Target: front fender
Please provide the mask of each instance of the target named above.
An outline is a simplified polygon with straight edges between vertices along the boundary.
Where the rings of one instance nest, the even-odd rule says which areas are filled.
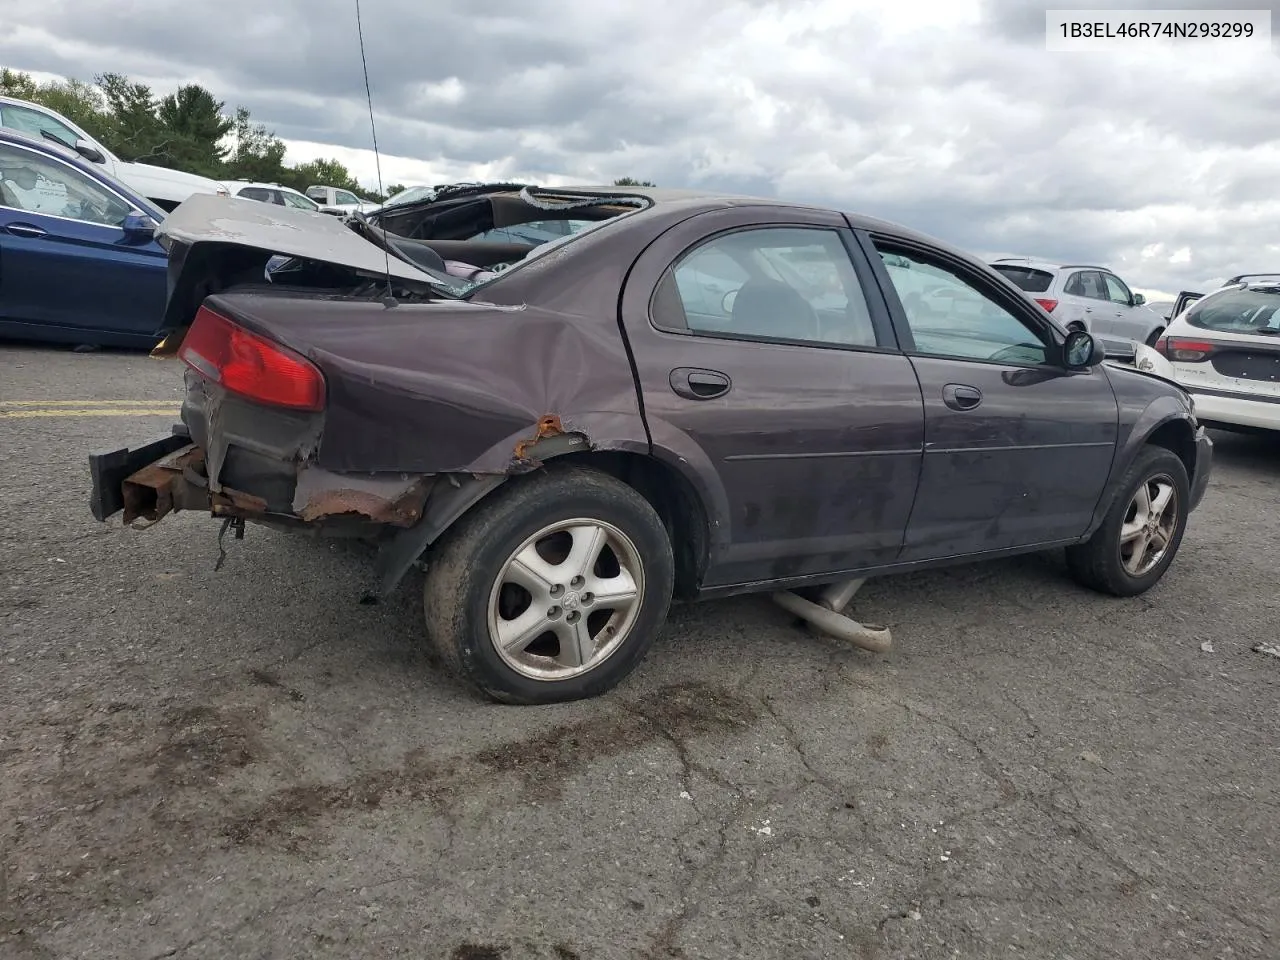
[[[1119,483],[1142,449],[1156,432],[1170,423],[1181,423],[1185,429],[1185,443],[1191,450],[1195,449],[1196,427],[1186,403],[1172,395],[1154,397],[1127,427],[1122,416],[1121,431],[1108,482],[1085,536],[1089,537],[1100,527],[1119,493]]]

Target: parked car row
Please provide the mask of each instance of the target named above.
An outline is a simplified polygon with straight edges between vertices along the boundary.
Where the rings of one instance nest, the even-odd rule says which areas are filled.
[[[200,193],[228,196],[230,192],[225,185],[209,178],[153,165],[122,160],[63,115],[41,105],[6,97],[0,97],[0,128],[57,144],[95,165],[105,174],[164,211],[170,211],[191,196]]]
[[[43,105],[8,97],[0,97],[0,128],[57,144],[100,166],[107,174],[167,213],[192,195],[203,193],[224,196],[234,196],[342,215],[354,210],[367,214],[380,206],[358,197],[349,191],[329,186],[312,185],[305,194],[281,185],[234,181],[224,182],[178,170],[147,164],[120,160],[113,153],[65,116]]]

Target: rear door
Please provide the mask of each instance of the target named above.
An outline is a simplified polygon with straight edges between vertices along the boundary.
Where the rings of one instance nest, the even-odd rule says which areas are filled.
[[[166,293],[164,252],[154,241],[130,242],[119,225],[133,208],[129,201],[62,161],[10,144],[0,144],[0,317],[9,320],[141,335],[153,333],[160,325]]]
[[[902,561],[936,559],[1061,541],[1084,534],[1109,474],[1117,436],[1117,402],[1103,368],[1069,372],[1059,362],[1061,347],[1048,321],[1023,299],[968,262],[917,241],[866,233],[863,238],[887,294],[898,337],[920,381],[925,409],[924,458],[918,493],[906,532]],[[966,304],[964,311],[942,311],[903,296],[925,278],[950,290],[952,302]]]
[[[898,351],[883,300],[865,293],[875,282],[842,217],[821,210],[741,206],[699,214],[667,230],[637,259],[623,292],[622,319],[634,360],[654,452],[692,479],[712,511],[711,562],[703,585],[713,587],[837,572],[894,561],[900,550],[919,474],[924,418],[920,391],[909,361]]]
[[[1063,316],[1064,324],[1074,321],[1081,323],[1085,329],[1104,334],[1114,334],[1113,311],[1101,272],[1096,270],[1079,270],[1072,273],[1066,280],[1063,287],[1064,299],[1071,310],[1071,317]]]

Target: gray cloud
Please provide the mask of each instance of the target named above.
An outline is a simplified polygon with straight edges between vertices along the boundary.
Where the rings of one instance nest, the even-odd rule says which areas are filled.
[[[788,3],[667,0],[606,4],[583,0],[425,4],[408,0],[364,0],[365,38],[381,148],[388,156],[413,157],[434,176],[523,175],[597,182],[631,174],[664,184],[793,197],[896,219],[980,253],[1030,253],[1111,263],[1137,286],[1174,290],[1280,257],[1272,227],[1280,213],[1271,185],[1280,180],[1280,63],[1265,53],[1237,57],[1192,44],[1171,52],[1137,47],[1113,53],[1051,54],[1044,47],[1044,8],[1097,8],[1102,0],[990,0],[977,4],[818,0]],[[223,1],[216,6],[137,0],[95,5],[69,0],[5,0],[6,23],[20,25],[0,33],[0,64],[85,78],[110,69],[145,79],[161,91],[190,80],[205,83],[231,106],[243,104],[284,138],[359,151],[371,143],[351,0]],[[1125,9],[1207,8],[1210,0],[1123,0]],[[370,180],[373,165],[359,160],[360,174]]]

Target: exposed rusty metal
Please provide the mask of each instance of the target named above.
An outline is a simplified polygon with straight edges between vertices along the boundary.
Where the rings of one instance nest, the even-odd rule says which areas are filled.
[[[334,472],[305,464],[298,472],[292,505],[294,513],[305,522],[343,515],[358,515],[377,522],[400,526],[411,526],[421,518],[429,493],[436,481],[437,477],[408,474],[380,475],[357,475]]]
[[[202,460],[204,451],[194,444],[190,444],[137,471],[123,481],[121,490],[124,508],[124,523],[129,524],[140,518],[154,522],[175,509],[174,481],[180,481],[186,468]]]
[[[251,514],[262,514],[267,512],[268,504],[265,499],[257,496],[223,486],[218,492],[210,494],[210,503],[219,506],[230,506],[236,510]]]
[[[565,432],[559,416],[555,414],[548,414],[539,419],[534,436],[520,440],[514,447],[514,459],[519,462],[528,460],[528,452],[530,447],[543,440],[560,435]]]
[[[327,517],[345,514],[359,514],[374,521],[408,527],[420,519],[431,484],[425,477],[392,501],[366,489],[340,488],[321,490],[312,495],[297,513],[300,518],[306,521],[312,521]]]

